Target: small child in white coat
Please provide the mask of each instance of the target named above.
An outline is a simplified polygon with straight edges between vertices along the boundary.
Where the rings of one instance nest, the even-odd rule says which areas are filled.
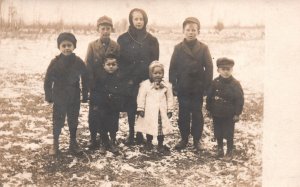
[[[172,85],[168,82],[163,81],[164,71],[164,65],[157,61],[153,61],[149,67],[149,77],[151,78],[140,83],[139,91],[137,98],[137,113],[138,117],[136,123],[136,131],[139,132],[146,133],[147,142],[146,142],[145,146],[147,150],[151,150],[153,148],[152,139],[153,141],[153,136],[157,136],[158,144],[157,148],[158,152],[164,152],[166,148],[163,144],[164,139],[164,135],[168,134],[172,132],[172,127],[169,118],[173,117],[172,116],[173,106],[173,100]]]

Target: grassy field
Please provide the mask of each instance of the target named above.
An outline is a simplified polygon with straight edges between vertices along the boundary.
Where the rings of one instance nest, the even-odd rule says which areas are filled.
[[[200,39],[209,46],[214,62],[221,56],[227,56],[236,60],[234,75],[241,83],[245,92],[245,105],[241,120],[236,124],[235,139],[235,155],[233,161],[227,162],[214,158],[216,144],[213,140],[212,123],[211,119],[205,117],[205,126],[201,143],[203,149],[200,154],[193,152],[191,141],[187,149],[180,152],[174,150],[174,146],[179,139],[179,132],[177,126],[177,106],[173,119],[174,134],[167,136],[165,142],[171,149],[171,153],[167,155],[161,155],[154,150],[147,153],[142,146],[127,147],[123,143],[127,135],[128,127],[126,115],[121,112],[120,127],[117,137],[122,154],[116,156],[108,152],[106,156],[101,156],[98,151],[91,152],[87,148],[89,133],[87,120],[88,104],[82,104],[78,134],[79,143],[85,150],[82,156],[74,157],[68,153],[68,147],[69,135],[67,125],[65,125],[60,139],[61,141],[62,155],[54,158],[48,155],[48,150],[52,142],[52,125],[51,118],[52,106],[44,102],[43,82],[45,71],[51,59],[59,52],[56,46],[56,36],[46,35],[33,39],[4,37],[0,41],[0,137],[0,186],[22,186],[26,185],[47,186],[102,186],[111,184],[113,186],[261,186],[262,162],[261,156],[262,146],[263,92],[264,40],[258,33],[257,37],[249,38],[243,36],[235,38],[231,30],[231,35],[225,32],[224,36],[215,36],[211,34],[200,35]],[[160,46],[160,60],[168,67],[174,45],[181,40],[181,36],[175,35],[168,37],[164,35],[158,35]],[[75,52],[84,59],[88,43],[98,36],[77,35],[78,47]],[[114,40],[117,35],[113,35]]]

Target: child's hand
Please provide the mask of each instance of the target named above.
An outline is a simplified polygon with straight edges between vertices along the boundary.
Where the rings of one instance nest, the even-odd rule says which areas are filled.
[[[235,122],[238,122],[240,119],[238,115],[235,115],[233,118],[234,123]]]
[[[168,112],[167,115],[169,119],[172,117],[172,112]]]
[[[137,115],[141,117],[144,117],[144,111],[137,111]]]

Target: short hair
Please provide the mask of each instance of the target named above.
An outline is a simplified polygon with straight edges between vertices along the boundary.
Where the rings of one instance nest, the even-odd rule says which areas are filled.
[[[114,54],[109,54],[105,56],[104,63],[105,63],[110,59],[115,59],[115,60],[118,64],[118,59],[116,55]]]

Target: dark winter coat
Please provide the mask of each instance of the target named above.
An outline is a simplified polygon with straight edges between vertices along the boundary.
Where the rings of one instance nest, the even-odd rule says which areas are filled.
[[[244,103],[244,97],[243,90],[240,84],[235,78],[231,76],[232,77],[225,79],[220,76],[215,79],[214,79],[210,88],[208,92],[206,103],[206,107],[209,112],[211,112],[212,116],[219,117],[232,117],[235,115],[240,115],[242,112],[243,107]]]
[[[45,96],[45,100],[49,102],[53,102],[58,105],[63,105],[73,103],[80,103],[80,85],[79,83],[81,78],[83,100],[87,99],[87,70],[85,65],[83,61],[77,56],[74,53],[69,56],[65,56],[61,54],[53,59],[48,67],[45,78],[44,84]]]
[[[103,64],[105,59],[107,55],[112,54],[118,58],[119,56],[119,52],[120,48],[118,44],[115,41],[111,40],[110,40],[108,45],[107,48],[107,50],[100,39],[97,39],[89,44],[85,61],[87,67],[89,78],[89,83],[90,81],[89,88],[92,89],[95,85],[95,79],[97,71],[95,71],[95,70],[103,68]]]
[[[94,102],[94,103],[100,110],[117,111],[121,111],[124,107],[125,98],[123,94],[124,86],[124,85],[120,80],[120,75],[119,71],[117,71],[112,74],[105,72],[103,68],[98,70],[97,71],[98,75],[95,79],[95,86],[92,91],[91,94],[91,98]]]
[[[173,85],[173,89],[180,95],[202,95],[203,93],[208,87],[212,80],[213,72],[213,66],[211,57],[210,52],[207,46],[200,41],[196,40],[193,46],[189,46],[185,40],[175,46],[171,59],[169,73],[169,80]]]
[[[117,41],[120,46],[120,58],[119,65],[122,76],[124,80],[127,85],[127,93],[131,96],[137,96],[139,84],[144,80],[149,79],[149,67],[150,63],[154,61],[159,59],[159,44],[157,38],[153,36],[147,32],[143,32],[143,35],[140,35],[129,31],[123,34],[119,37]]]

